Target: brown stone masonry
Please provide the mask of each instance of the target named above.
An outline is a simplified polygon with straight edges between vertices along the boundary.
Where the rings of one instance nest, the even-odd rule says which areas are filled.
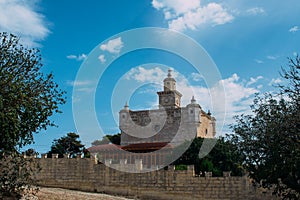
[[[37,182],[39,186],[56,187],[79,190],[83,191],[96,192],[132,197],[140,199],[149,199],[180,200],[186,199],[209,200],[225,200],[270,199],[276,199],[270,195],[254,189],[250,183],[248,177],[230,177],[228,173],[224,173],[224,177],[210,177],[210,173],[207,173],[206,177],[195,177],[193,167],[189,165],[188,170],[183,171],[175,170],[173,166],[169,166],[167,170],[164,169],[152,172],[131,174],[118,171],[97,163],[96,159],[78,158],[74,159],[64,158],[42,158],[38,160],[42,168],[41,172],[37,175]]]

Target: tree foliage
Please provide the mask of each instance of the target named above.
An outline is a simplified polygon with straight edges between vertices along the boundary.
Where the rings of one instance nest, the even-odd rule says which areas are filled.
[[[72,133],[68,133],[67,135],[55,140],[54,141],[51,147],[51,150],[47,153],[50,154],[59,154],[59,157],[63,157],[64,154],[69,154],[70,157],[73,158],[77,157],[78,154],[86,153],[84,146],[79,139],[79,135],[71,132]]]
[[[35,175],[40,169],[38,164],[33,157],[29,157],[25,158],[21,155],[17,153],[12,153],[8,155],[8,154],[0,156],[1,160],[0,165],[0,199],[4,199],[7,198],[12,199],[12,198],[16,199],[20,199],[22,193],[26,192],[27,193],[35,193],[37,190],[37,188],[33,188],[32,185],[35,185]]]
[[[51,116],[56,112],[60,112],[58,106],[61,104],[65,103],[64,92],[60,90],[58,86],[53,80],[53,75],[52,73],[45,75],[41,72],[42,64],[39,50],[27,48],[20,44],[19,43],[19,39],[15,36],[4,33],[0,33],[0,119],[0,128],[1,132],[0,143],[0,152],[7,151],[13,151],[17,147],[22,147],[33,142],[33,134],[54,124],[49,118]]]
[[[272,188],[275,193],[287,199],[300,199],[300,187],[300,109],[299,105],[300,99],[300,60],[298,56],[294,59],[289,59],[289,69],[282,69],[282,76],[286,81],[286,85],[279,85],[280,91],[278,95],[266,94],[263,96],[256,96],[251,109],[253,114],[249,115],[236,116],[236,124],[232,125],[233,130],[235,134],[231,136],[231,140],[245,156],[245,166],[249,172],[250,177],[261,187]]]
[[[93,147],[94,146],[99,145],[112,143],[113,144],[120,145],[121,139],[121,135],[119,132],[118,134],[112,135],[107,135],[102,138],[102,140],[96,140],[91,143]]]
[[[223,171],[231,171],[234,176],[243,175],[244,171],[242,166],[243,158],[241,153],[237,150],[236,146],[227,141],[223,138],[218,138],[215,146],[209,154],[205,157],[200,159],[199,156],[199,152],[203,142],[204,138],[195,138],[189,147],[182,156],[181,156],[172,164],[177,165],[194,165],[196,174],[203,174],[206,172],[212,172],[214,176],[222,176]],[[177,150],[175,148],[174,153],[176,154]],[[205,139],[208,140],[217,140],[215,139]]]
[[[33,49],[25,47],[19,43],[19,39],[13,35],[5,33],[0,33],[0,198],[6,198],[3,196],[13,196],[17,198],[22,192],[30,189],[33,182],[33,174],[37,167],[35,162],[31,159],[22,157],[18,150],[24,146],[33,143],[33,134],[55,124],[48,118],[57,112],[61,112],[58,106],[65,103],[64,92],[60,90],[58,86],[53,80],[53,74],[43,74],[41,70],[43,66],[40,53],[38,49]]]

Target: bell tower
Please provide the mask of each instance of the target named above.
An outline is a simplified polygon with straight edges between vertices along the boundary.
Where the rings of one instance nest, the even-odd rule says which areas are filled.
[[[170,69],[169,68],[167,78],[164,79],[164,90],[156,93],[159,95],[159,105],[160,107],[169,108],[180,108],[182,94],[176,90],[176,81],[172,76],[172,70]]]

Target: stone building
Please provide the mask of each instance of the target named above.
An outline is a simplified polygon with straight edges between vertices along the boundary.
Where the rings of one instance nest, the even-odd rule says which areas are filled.
[[[182,95],[176,88],[176,81],[172,76],[170,69],[168,75],[164,80],[164,86],[163,91],[157,92],[159,101],[159,108],[151,110],[140,110],[136,111],[130,110],[127,102],[124,107],[119,113],[119,125],[121,132],[121,145],[116,145],[110,144],[93,146],[88,149],[92,154],[98,154],[100,158],[101,162],[105,163],[120,162],[120,161],[132,164],[139,160],[149,169],[155,167],[162,166],[167,163],[166,159],[172,153],[174,148],[186,141],[190,141],[196,137],[208,138],[212,138],[216,135],[215,124],[215,119],[210,112],[207,113],[203,111],[200,105],[196,103],[196,100],[192,97],[191,102],[183,108],[181,105],[181,99]]]
[[[194,137],[210,138],[214,137],[216,133],[215,126],[215,119],[210,112],[207,113],[202,110],[200,105],[196,103],[196,101],[193,96],[190,103],[184,107],[181,107],[181,100],[182,94],[176,90],[176,81],[171,74],[171,70],[169,70],[168,77],[164,79],[164,86],[163,91],[157,92],[159,101],[159,109],[151,110],[144,110],[136,111],[130,110],[127,104],[124,107],[119,113],[119,125],[121,132],[121,146],[132,144],[147,143],[155,143],[164,142],[173,144],[177,144]]]

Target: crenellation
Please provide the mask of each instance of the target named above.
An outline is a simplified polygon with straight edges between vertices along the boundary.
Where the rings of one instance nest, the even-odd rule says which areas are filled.
[[[193,167],[188,166],[188,170],[175,170],[174,166],[169,166],[168,169],[162,169],[157,171],[144,173],[134,173],[130,174],[110,168],[103,164],[96,164],[94,159],[61,158],[56,159],[37,159],[42,168],[41,172],[37,175],[37,181],[40,186],[59,187],[70,189],[74,189],[93,192],[93,191],[130,196],[151,196],[155,199],[177,199],[173,197],[178,197],[184,195],[185,198],[192,199],[218,199],[222,200],[229,199],[242,199],[249,200],[253,197],[258,200],[267,199],[276,199],[267,193],[263,194],[258,190],[254,190],[247,177],[235,177],[231,176],[217,177],[194,177],[192,171]],[[120,160],[120,165],[133,167],[124,160]],[[141,164],[141,160],[136,160],[136,163]],[[223,174],[229,174],[227,172]]]
[[[64,154],[63,157],[66,158],[70,158],[70,154]]]
[[[60,154],[52,154],[51,158],[52,156],[52,159],[57,159],[59,155]]]

